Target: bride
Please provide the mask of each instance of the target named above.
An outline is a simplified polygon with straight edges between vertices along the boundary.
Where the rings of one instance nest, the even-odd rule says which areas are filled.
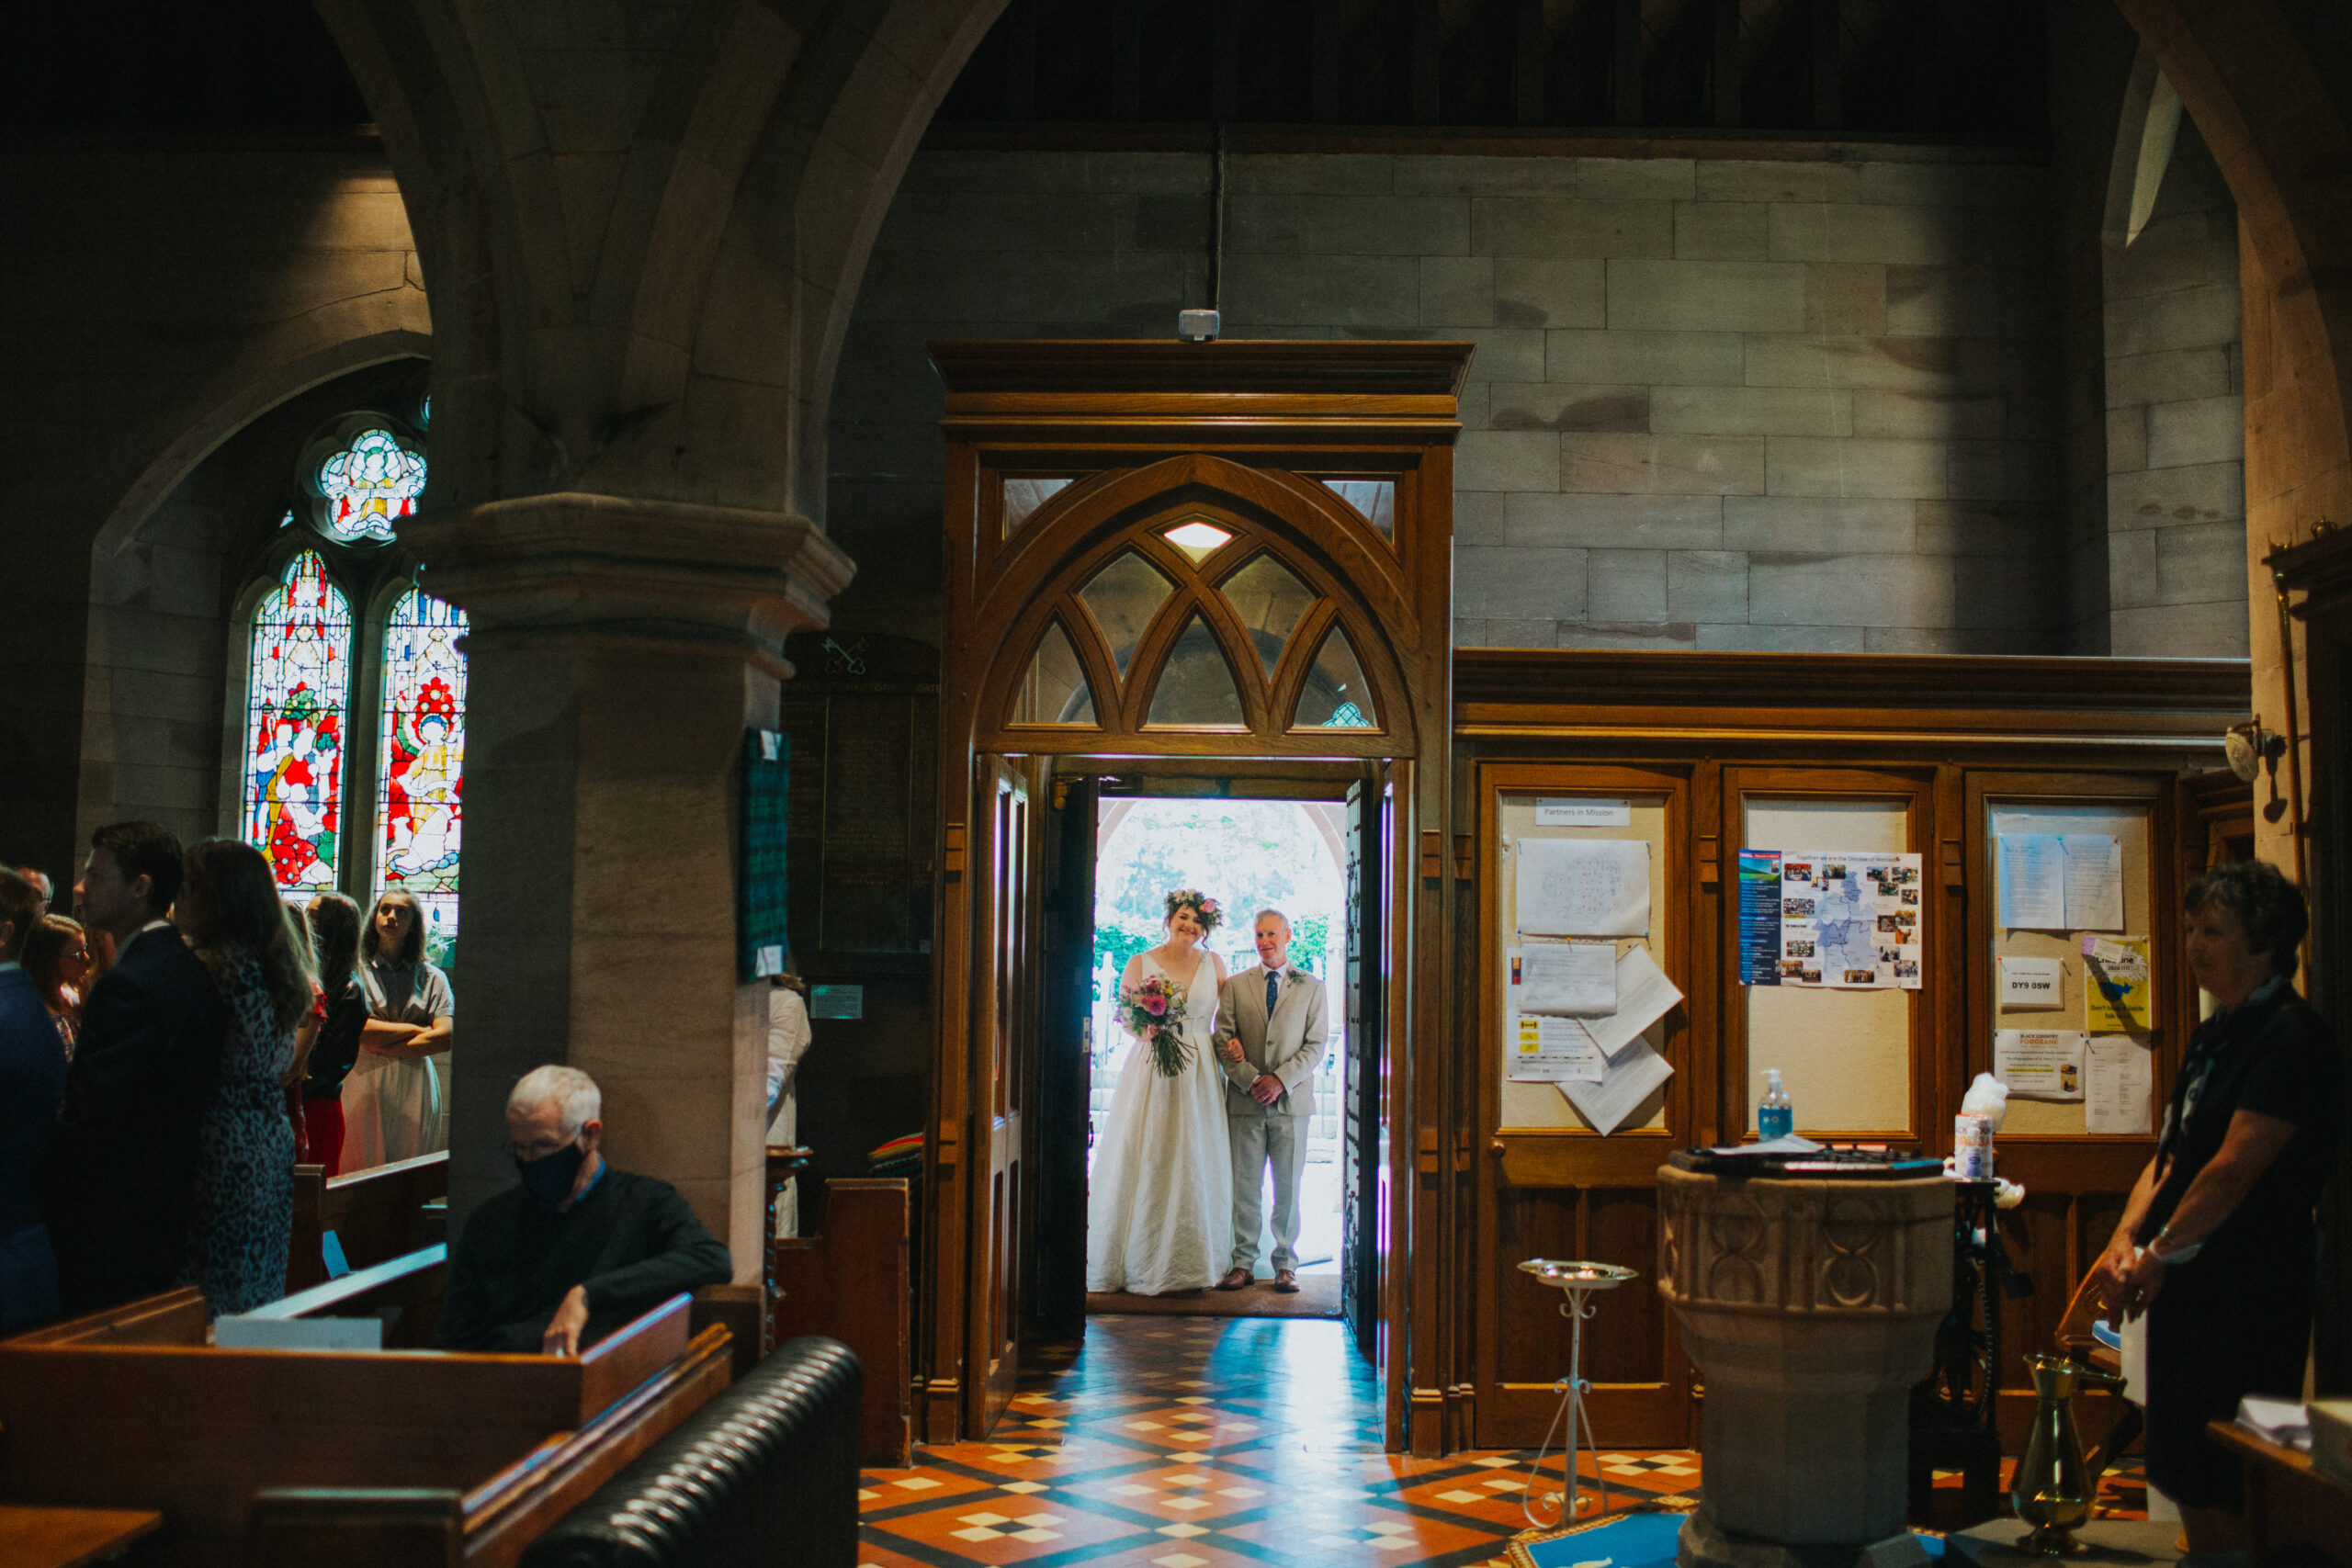
[[[1221,916],[1216,903],[1193,888],[1168,894],[1165,942],[1131,959],[1120,981],[1123,995],[1157,976],[1184,988],[1184,1012],[1177,1035],[1182,1065],[1173,1077],[1159,1070],[1150,1028],[1137,1034],[1125,1055],[1090,1184],[1087,1290],[1155,1294],[1207,1288],[1216,1278],[1231,1245],[1231,1179],[1223,1079],[1213,1055],[1212,1033],[1226,966],[1203,943]]]

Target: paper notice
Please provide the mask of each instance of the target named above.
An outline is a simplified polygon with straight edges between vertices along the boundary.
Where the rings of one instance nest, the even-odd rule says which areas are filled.
[[[1996,852],[1999,921],[2005,929],[2066,930],[2064,853],[2061,835],[2013,832],[1998,836]]]
[[[1622,1126],[1672,1074],[1672,1067],[1646,1041],[1636,1038],[1622,1056],[1610,1063],[1602,1078],[1597,1083],[1561,1081],[1559,1090],[1595,1130],[1605,1135]]]
[[[2066,928],[2072,931],[2120,931],[2123,925],[2120,845],[2113,836],[2068,834],[2062,839],[2064,865],[2064,901]]]
[[[2152,1128],[2153,1053],[2128,1036],[2091,1034],[2086,1044],[2086,1133],[2096,1134],[2145,1135]]]
[[[1521,1014],[1570,1018],[1606,1018],[1618,1010],[1616,947],[1614,942],[1530,942],[1522,946],[1517,1004]]]
[[[2045,1100],[2077,1101],[2084,1098],[2084,1035],[2081,1032],[2006,1030],[1996,1032],[1995,1074],[2015,1097]]]
[[[1535,821],[1538,826],[1630,827],[1631,823],[1631,801],[1623,799],[1542,799],[1537,802]]]
[[[1921,982],[1921,858],[1918,854],[1790,850],[1781,853],[1780,985],[1842,988],[1919,988]]]
[[[1739,983],[1754,986],[1779,986],[1781,907],[1781,856],[1779,852],[1739,850],[1736,857],[1738,970]]]
[[[1650,846],[1645,840],[1618,840],[1521,838],[1516,873],[1518,930],[1523,934],[1556,936],[1644,936],[1648,933],[1650,914]]]
[[[1684,996],[1662,972],[1645,946],[1631,947],[1617,960],[1615,977],[1617,1006],[1613,1015],[1583,1020],[1585,1029],[1611,1063],[1621,1062],[1644,1032],[1664,1016]]]
[[[2114,939],[2087,936],[2081,941],[2085,960],[2085,1028],[2090,1033],[2144,1033],[2149,1030],[2151,974],[2148,938]]]
[[[1517,1019],[1506,1077],[1514,1082],[1601,1082],[1608,1062],[1581,1025],[1572,1019],[1521,1015]]]
[[[1999,961],[2001,984],[1997,1006],[2014,1009],[2055,1009],[2064,1006],[2064,960],[2057,958],[2020,957],[2003,956]]]

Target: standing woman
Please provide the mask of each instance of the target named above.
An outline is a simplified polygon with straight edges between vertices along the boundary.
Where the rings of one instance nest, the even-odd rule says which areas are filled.
[[[93,963],[84,931],[78,922],[63,915],[41,915],[26,937],[22,962],[51,1015],[68,1060],[72,1059],[79,1036],[83,999],[85,995]]]
[[[344,1170],[355,1171],[435,1152],[444,1122],[441,1087],[430,1056],[448,1048],[455,998],[446,974],[425,959],[423,914],[413,895],[394,889],[380,896],[363,939],[360,973],[370,1015],[363,1029],[358,1057],[343,1089],[345,1134]]]
[[[2147,1317],[2146,1471],[2151,1483],[2178,1503],[2192,1553],[2245,1551],[2240,1462],[2204,1435],[2209,1420],[2231,1420],[2247,1393],[2296,1397],[2301,1389],[2316,1292],[2315,1201],[2331,1171],[2339,1133],[2342,1064],[2327,1029],[2290,986],[2308,918],[2301,892],[2267,863],[2241,863],[2207,870],[2185,894],[2187,964],[2216,1010],[2193,1033],[2152,1161],[2141,1176],[2096,1273],[2109,1310]]]
[[[311,899],[306,913],[321,987],[321,1017],[301,1066],[300,1104],[312,1161],[322,1166],[326,1177],[336,1176],[345,1135],[343,1087],[359,1055],[361,1037],[369,1018],[368,999],[357,972],[362,921],[356,903],[339,893],[323,893]]]
[[[201,1123],[197,1170],[195,1277],[215,1315],[243,1313],[282,1297],[286,1288],[296,1141],[285,1111],[281,1078],[294,1059],[296,1025],[313,1007],[313,987],[306,933],[279,897],[266,857],[244,842],[216,839],[198,843],[188,853],[173,918],[190,946],[210,972],[227,1020],[220,1065]]]

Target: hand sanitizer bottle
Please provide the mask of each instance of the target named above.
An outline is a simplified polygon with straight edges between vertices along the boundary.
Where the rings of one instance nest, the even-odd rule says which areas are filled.
[[[1781,1069],[1770,1068],[1766,1070],[1767,1091],[1758,1110],[1758,1129],[1760,1141],[1768,1141],[1790,1135],[1793,1129],[1793,1116],[1792,1101],[1782,1084]]]

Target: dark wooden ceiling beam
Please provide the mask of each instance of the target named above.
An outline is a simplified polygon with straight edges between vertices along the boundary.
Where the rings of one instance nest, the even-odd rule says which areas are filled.
[[[1713,123],[1719,127],[1736,127],[1742,124],[1740,21],[1740,0],[1713,0],[1713,55],[1712,77],[1711,107]]]

